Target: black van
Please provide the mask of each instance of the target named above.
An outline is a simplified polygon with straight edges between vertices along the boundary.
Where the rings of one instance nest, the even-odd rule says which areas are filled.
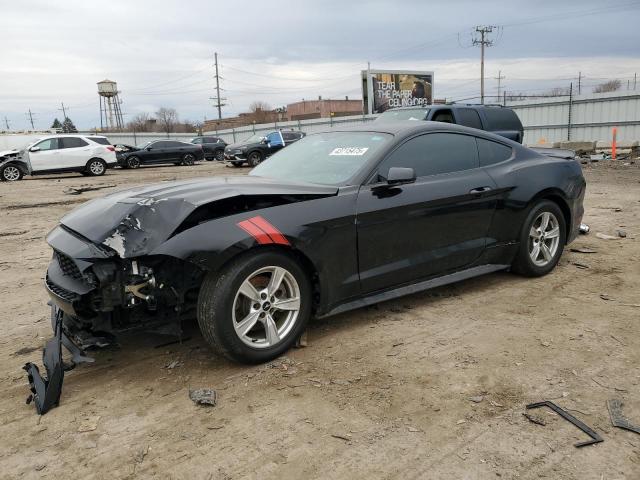
[[[512,109],[498,105],[442,104],[444,105],[432,105],[416,107],[403,107],[386,110],[375,121],[383,122],[409,120],[424,120],[458,124],[491,132],[515,141],[522,143],[524,134],[522,124],[516,113]]]

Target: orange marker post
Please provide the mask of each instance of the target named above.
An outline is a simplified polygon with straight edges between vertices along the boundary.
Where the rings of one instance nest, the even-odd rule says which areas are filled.
[[[616,160],[616,154],[617,146],[616,142],[617,132],[617,128],[613,126],[612,131],[612,160]]]

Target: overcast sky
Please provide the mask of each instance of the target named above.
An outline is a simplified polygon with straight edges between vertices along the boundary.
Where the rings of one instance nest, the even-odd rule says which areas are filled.
[[[408,0],[382,1],[328,0],[266,1],[238,0],[219,1],[113,0],[101,3],[76,0],[0,0],[2,43],[0,47],[0,121],[3,129],[6,115],[13,130],[28,128],[27,109],[34,111],[36,128],[48,128],[56,116],[61,118],[60,101],[69,107],[68,114],[81,129],[100,125],[96,82],[106,78],[118,81],[125,121],[138,113],[156,111],[160,106],[176,107],[181,119],[200,120],[217,116],[210,97],[214,96],[213,52],[218,51],[226,106],[222,116],[232,116],[247,109],[252,100],[264,100],[274,108],[304,98],[361,97],[359,73],[370,60],[372,68],[434,70],[435,98],[460,99],[479,95],[479,48],[470,46],[472,27],[483,24],[500,26],[491,37],[497,42],[486,51],[486,94],[496,94],[496,76],[501,69],[507,90],[541,92],[555,86],[568,86],[581,70],[586,91],[604,79],[620,78],[625,86],[640,69],[640,1],[623,0],[535,1],[452,0],[444,1]]]

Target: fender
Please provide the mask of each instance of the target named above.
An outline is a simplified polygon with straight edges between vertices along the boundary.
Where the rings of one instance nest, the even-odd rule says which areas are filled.
[[[314,200],[312,210],[305,201],[246,212],[205,222],[178,233],[153,250],[150,254],[171,256],[194,264],[205,271],[218,271],[235,257],[251,249],[268,247],[273,248],[290,249],[293,254],[304,256],[315,271],[320,292],[319,310],[329,309],[334,305],[360,293],[357,257],[357,239],[355,219],[357,187],[343,187],[338,195]],[[343,216],[336,216],[336,212],[344,212]]]

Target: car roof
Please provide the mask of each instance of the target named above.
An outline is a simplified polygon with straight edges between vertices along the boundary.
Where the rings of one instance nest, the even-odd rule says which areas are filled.
[[[335,128],[317,133],[340,132],[371,132],[384,133],[400,137],[408,137],[416,134],[434,131],[445,131],[469,134],[514,146],[515,145],[521,145],[506,138],[495,134],[491,132],[455,124],[435,121],[429,121],[404,120],[400,121],[392,121],[388,122],[382,121],[370,122],[353,126]]]
[[[381,113],[385,113],[389,111],[406,110],[418,110],[420,109],[425,110],[437,108],[471,108],[475,109],[494,108],[504,108],[511,109],[502,105],[496,104],[476,104],[454,103],[448,103],[446,104],[437,104],[421,105],[411,106],[397,107],[391,108]]]

